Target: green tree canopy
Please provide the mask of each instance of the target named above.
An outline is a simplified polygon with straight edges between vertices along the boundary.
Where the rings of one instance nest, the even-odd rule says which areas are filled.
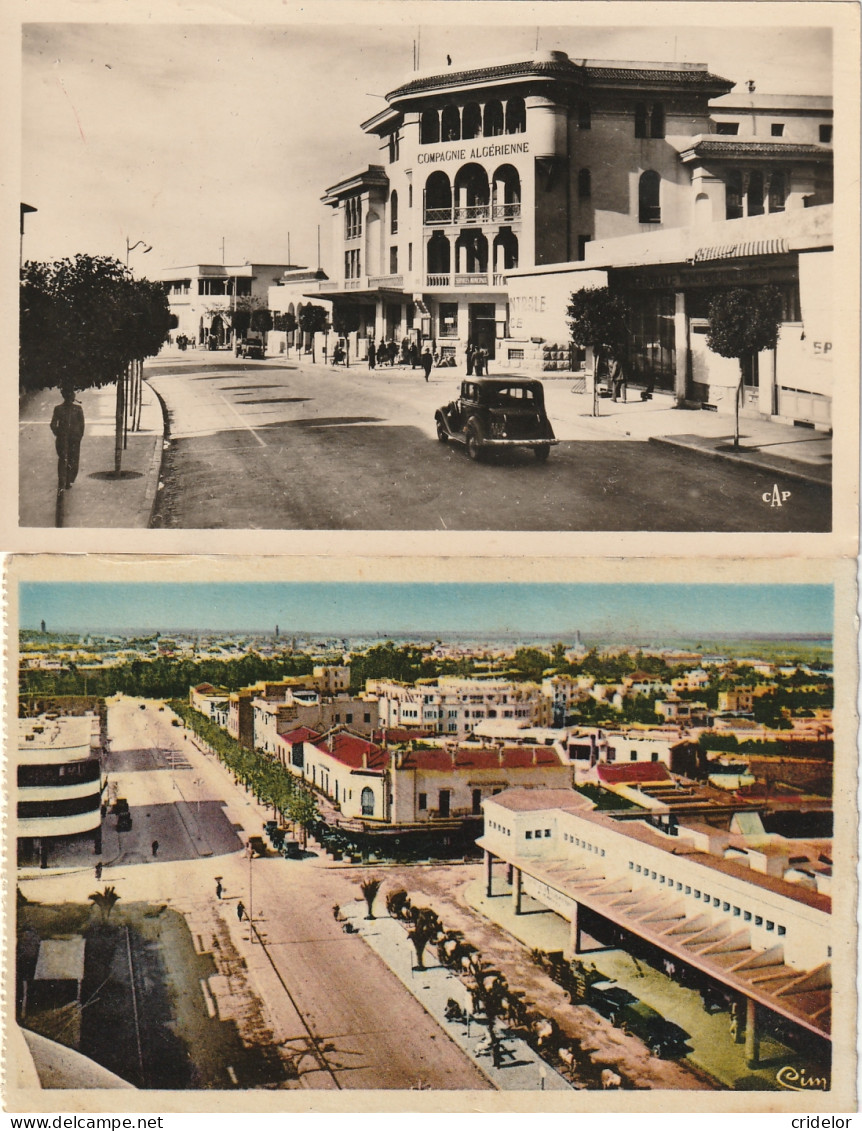
[[[739,288],[718,292],[712,296],[709,306],[709,328],[707,334],[707,347],[721,356],[740,360],[762,351],[775,348],[779,336],[782,313],[781,293],[775,286],[764,286],[750,289]]]
[[[328,323],[328,316],[325,307],[310,303],[304,306],[299,316],[299,327],[305,333],[313,333],[322,332],[326,330]]]
[[[626,352],[629,339],[629,308],[622,298],[611,293],[608,287],[591,287],[572,293],[567,309],[572,341],[578,346],[591,348],[595,351],[620,356]]]
[[[134,279],[128,269],[115,258],[80,254],[73,258],[47,263],[27,261],[21,271],[19,384],[22,391],[56,387],[65,391],[99,387],[114,382],[130,362],[156,353],[166,338],[171,322],[168,300],[160,284]]]

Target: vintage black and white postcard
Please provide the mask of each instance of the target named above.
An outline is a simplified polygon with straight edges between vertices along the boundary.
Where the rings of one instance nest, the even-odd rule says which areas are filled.
[[[594,531],[600,553],[627,533],[649,548],[656,532],[700,548],[705,534],[721,552],[792,552],[805,533],[826,553],[855,528],[855,474],[832,476],[856,454],[857,177],[856,10],[841,4],[656,5],[649,9],[611,5],[433,4],[280,6],[275,21],[169,13],[100,21],[86,5],[53,20],[24,6],[21,34],[21,259],[23,266],[18,524],[31,545],[87,545],[86,529],[149,529],[155,546],[181,552],[191,530],[198,546],[222,553],[226,531],[249,531],[248,550],[296,552],[294,530],[310,530],[341,551],[356,531],[411,533],[410,546],[467,548],[481,531],[505,554],[514,531],[553,549]]]
[[[253,559],[150,561],[70,556],[13,559],[9,575],[9,656],[20,674],[10,692],[9,853],[17,928],[7,956],[7,1100],[14,1109],[312,1111],[321,1093],[381,1110],[844,1110],[855,1101],[855,756],[852,562],[690,563],[685,583],[666,580],[678,562],[474,563]]]

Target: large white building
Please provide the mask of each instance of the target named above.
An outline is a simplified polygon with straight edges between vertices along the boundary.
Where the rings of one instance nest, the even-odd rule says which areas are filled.
[[[830,419],[831,281],[832,197],[831,99],[731,94],[735,82],[711,73],[705,64],[573,59],[560,50],[460,70],[440,69],[418,73],[386,95],[388,105],[361,127],[380,143],[381,162],[351,173],[326,190],[323,200],[332,209],[335,262],[327,295],[355,326],[358,338],[431,340],[438,351],[462,359],[467,342],[486,349],[498,368],[569,369],[574,362],[565,310],[572,290],[606,284],[626,298],[631,309],[629,383],[729,412],[738,366],[705,349],[706,301],[712,291],[736,285],[776,285],[782,292],[785,323],[778,350],[749,363],[744,410],[828,427]]]
[[[765,833],[757,812],[730,817],[693,811],[674,814],[668,807],[642,816],[595,811],[587,799],[567,790],[512,790],[483,801],[486,831],[478,843],[485,851],[487,892],[493,892],[495,860],[504,862],[513,874],[512,898],[518,914],[525,893],[571,922],[571,954],[579,953],[585,916],[616,932],[616,937],[636,936],[714,980],[747,1004],[747,1057],[757,1060],[757,1010],[766,1008],[821,1039],[829,1039],[831,1007],[831,840],[791,839]]]
[[[441,676],[436,681],[420,682],[410,685],[391,680],[369,680],[366,684],[366,694],[377,698],[380,727],[416,728],[462,740],[470,736],[479,723],[488,719],[500,719],[533,726],[548,726],[552,723],[550,702],[537,684],[515,682],[503,679],[475,679],[453,676]]]
[[[101,808],[103,783],[101,774],[99,720],[96,715],[72,716],[43,715],[18,721],[17,800],[17,834],[19,859],[37,855],[45,866],[51,841],[58,838],[92,836],[96,853],[101,849]]]

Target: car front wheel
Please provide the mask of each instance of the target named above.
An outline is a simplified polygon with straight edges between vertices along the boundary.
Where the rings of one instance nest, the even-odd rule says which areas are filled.
[[[475,462],[481,461],[483,454],[483,449],[481,433],[478,425],[475,421],[471,421],[468,425],[466,431],[466,448],[468,457]]]
[[[549,458],[550,450],[550,445],[546,444],[542,444],[533,448],[535,458],[540,462],[545,462]]]
[[[448,442],[448,433],[446,428],[442,419],[438,416],[436,419],[436,429],[438,441],[444,444]]]

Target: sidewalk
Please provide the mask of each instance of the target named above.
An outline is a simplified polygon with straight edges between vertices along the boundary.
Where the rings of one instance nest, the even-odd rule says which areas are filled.
[[[78,476],[72,487],[64,493],[62,516],[63,527],[116,528],[146,528],[150,521],[158,485],[164,437],[164,422],[160,402],[145,379],[142,388],[142,411],[139,431],[129,431],[119,479],[114,474],[114,450],[116,386],[80,391],[77,398],[84,409],[85,425]],[[57,506],[57,459],[50,423],[53,407],[60,399],[57,389],[47,389],[27,397],[21,402],[19,426],[19,522],[22,527],[55,527]]]
[[[675,407],[672,398],[657,393],[650,401],[641,402],[638,390],[630,390],[628,402],[599,398],[597,416],[593,416],[593,393],[571,393],[572,378],[544,380],[548,415],[561,439],[594,439],[601,438],[628,439],[697,451],[710,458],[731,460],[778,473],[788,478],[829,486],[832,479],[832,434],[783,424],[757,417],[741,416],[740,421],[740,445],[737,450],[733,444],[734,421],[732,415],[701,410]]]

